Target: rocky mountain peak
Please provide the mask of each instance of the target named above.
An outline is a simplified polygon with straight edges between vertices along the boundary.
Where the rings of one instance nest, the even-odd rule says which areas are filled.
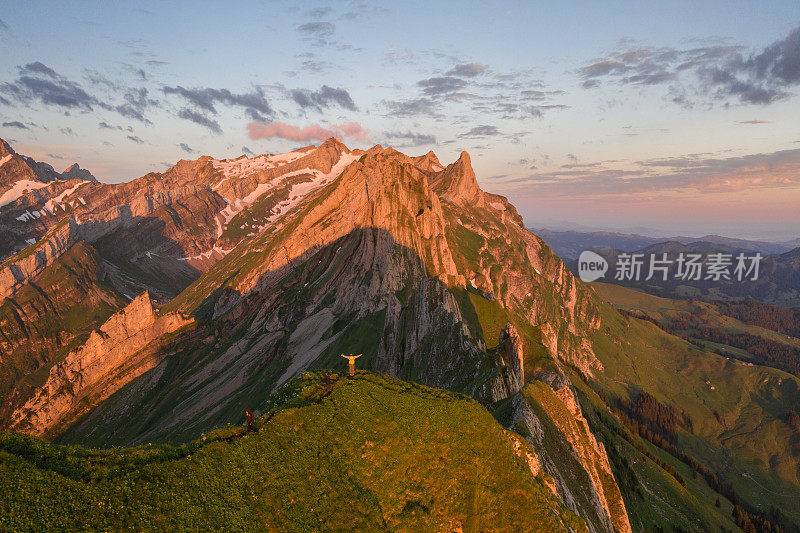
[[[6,157],[6,156],[15,154],[14,150],[11,147],[4,139],[0,138],[0,158]]]
[[[458,160],[447,166],[442,175],[432,181],[432,187],[446,200],[455,203],[484,207],[484,194],[478,185],[469,154],[463,150]]]
[[[426,155],[418,156],[413,158],[417,167],[430,172],[439,172],[443,170],[443,166],[433,151],[429,151]]]
[[[88,181],[97,182],[96,178],[90,171],[86,169],[82,169],[77,163],[73,163],[72,165],[65,170],[62,174],[63,179],[69,180],[70,179],[80,179]]]

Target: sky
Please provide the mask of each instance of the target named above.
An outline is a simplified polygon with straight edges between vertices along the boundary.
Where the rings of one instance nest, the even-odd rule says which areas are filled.
[[[388,144],[412,156],[433,150],[444,164],[455,160],[463,149],[470,153],[482,189],[509,197],[530,227],[604,229],[666,236],[715,234],[786,241],[800,237],[800,43],[800,2],[593,2],[360,2],[241,2],[222,8],[218,2],[137,2],[135,7],[102,2],[6,1],[0,13],[0,135],[18,151],[61,169],[76,161],[105,182],[127,181],[201,155],[223,158],[287,151],[338,136],[352,149]]]

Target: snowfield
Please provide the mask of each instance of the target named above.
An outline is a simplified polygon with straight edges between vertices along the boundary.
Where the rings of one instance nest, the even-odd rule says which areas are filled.
[[[47,184],[41,182],[29,180],[19,180],[12,185],[12,187],[0,196],[0,208],[16,200],[27,193],[47,186]]]
[[[234,217],[246,207],[254,203],[265,194],[283,186],[287,179],[300,175],[310,175],[311,179],[305,182],[293,185],[289,193],[289,199],[277,205],[266,222],[271,223],[295,207],[306,195],[315,190],[326,185],[338,177],[345,168],[359,157],[354,154],[348,154],[342,153],[338,161],[327,174],[318,170],[307,168],[294,171],[278,176],[265,183],[261,183],[250,193],[246,197],[229,201],[228,205],[220,212],[217,218],[217,239],[221,236],[227,226]],[[302,153],[291,152],[280,156],[261,156],[268,157],[273,162],[279,157],[284,164],[305,154]],[[242,166],[247,169],[242,175],[256,171],[250,166]],[[245,160],[238,160],[231,163],[241,163]],[[221,185],[221,180],[215,187]],[[253,162],[258,158],[247,161]],[[235,177],[232,175],[225,178]],[[222,171],[227,172],[228,168]]]

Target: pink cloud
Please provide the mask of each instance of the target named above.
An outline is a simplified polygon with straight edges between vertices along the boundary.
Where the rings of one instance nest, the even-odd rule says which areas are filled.
[[[294,141],[305,142],[312,140],[322,140],[332,137],[348,137],[355,140],[365,140],[368,136],[368,132],[357,122],[352,122],[341,124],[335,124],[325,127],[315,124],[304,127],[295,126],[280,122],[263,123],[259,122],[252,122],[247,125],[248,134],[251,139],[268,139],[277,137]]]

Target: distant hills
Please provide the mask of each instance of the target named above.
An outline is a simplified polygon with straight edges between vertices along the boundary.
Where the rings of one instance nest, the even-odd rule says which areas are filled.
[[[545,229],[531,228],[531,231],[542,237],[551,247],[555,253],[567,261],[577,259],[580,253],[585,250],[594,250],[611,249],[629,252],[637,251],[652,245],[667,242],[677,242],[682,244],[701,243],[707,243],[745,250],[758,251],[764,254],[782,254],[800,246],[800,238],[791,241],[779,242],[762,241],[733,238],[716,235],[708,235],[701,237],[653,237],[641,235],[601,231],[589,231],[585,232],[571,231],[556,231]]]

